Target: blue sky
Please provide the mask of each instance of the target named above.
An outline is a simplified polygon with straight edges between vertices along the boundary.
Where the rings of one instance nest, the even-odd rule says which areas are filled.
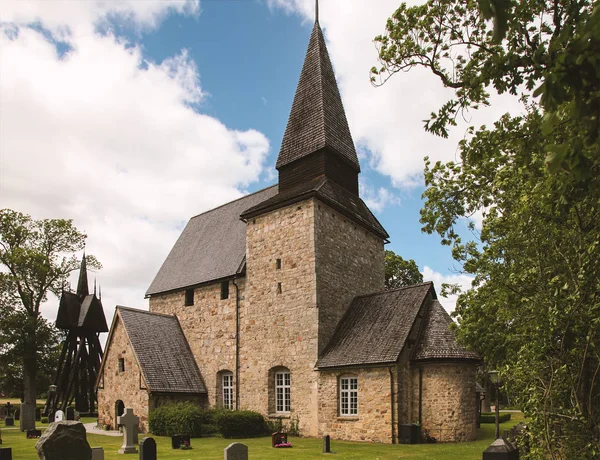
[[[9,0],[0,7],[0,204],[39,217],[71,218],[88,236],[88,251],[98,256],[105,268],[95,275],[101,284],[108,318],[116,304],[147,309],[144,293],[189,217],[276,182],[275,164],[314,19],[314,0],[94,1],[81,2]],[[384,30],[385,21],[399,4],[393,0],[348,0],[343,3],[321,0],[320,19],[361,163],[361,194],[392,237],[388,248],[415,261],[440,292],[441,281],[458,282],[467,287],[470,279],[457,273],[448,248],[441,246],[438,236],[421,234],[419,220],[423,189],[423,156],[448,162],[458,157],[456,147],[469,123],[478,124],[497,118],[511,103],[498,103],[486,112],[471,115],[446,141],[425,133],[422,120],[451,96],[432,75],[418,71],[397,75],[379,89],[369,83],[369,68],[378,62],[373,37]],[[51,300],[43,313],[53,320],[57,301]],[[446,309],[453,309],[455,298],[443,300]]]

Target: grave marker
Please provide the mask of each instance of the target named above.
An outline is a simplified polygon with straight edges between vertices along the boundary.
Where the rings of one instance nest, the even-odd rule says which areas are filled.
[[[149,437],[145,437],[141,440],[140,447],[140,460],[157,460],[157,450],[156,443],[154,438]]]
[[[75,412],[74,408],[70,407],[68,407],[66,411],[66,419],[69,420],[75,420]]]
[[[47,460],[91,460],[92,456],[92,451],[87,440],[85,428],[82,423],[73,421],[64,421],[60,422],[56,422],[48,426],[42,436],[35,445],[39,458]]]
[[[248,460],[248,448],[246,445],[239,443],[233,443],[224,449],[224,460]]]
[[[139,423],[139,417],[135,416],[132,408],[126,408],[124,413],[125,414],[117,417],[117,423],[123,426],[123,444],[118,452],[123,454],[126,453],[137,453],[138,451],[134,442],[134,432]]]
[[[4,448],[0,447],[0,460],[12,460],[12,448]]]
[[[62,422],[64,418],[64,412],[61,410],[57,410],[54,416],[54,422]]]
[[[91,460],[104,460],[104,452],[103,447],[93,447],[92,450],[92,455]]]
[[[331,436],[327,435],[323,437],[323,453],[331,453],[330,442],[330,437]]]

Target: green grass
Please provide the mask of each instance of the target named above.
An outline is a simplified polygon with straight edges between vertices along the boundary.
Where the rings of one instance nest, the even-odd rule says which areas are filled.
[[[494,425],[484,425],[478,430],[477,441],[466,443],[400,445],[331,441],[331,449],[338,455],[332,456],[321,453],[323,440],[311,438],[290,438],[293,447],[289,449],[275,449],[270,446],[270,437],[236,440],[217,438],[192,439],[192,449],[186,451],[170,449],[170,437],[155,437],[158,448],[158,458],[176,460],[221,460],[223,456],[223,449],[232,442],[242,442],[249,447],[249,458],[258,460],[271,459],[299,460],[316,458],[389,460],[396,459],[435,460],[451,459],[470,460],[481,460],[483,451],[492,443],[494,436]],[[14,460],[36,460],[37,456],[34,446],[36,439],[28,440],[18,429],[10,430],[2,428],[3,447],[12,447]],[[121,460],[128,458],[137,458],[138,455],[124,456],[117,453],[123,438],[92,434],[88,434],[88,441],[92,447],[103,446],[106,460]],[[522,413],[513,413],[511,421],[500,425],[501,432],[524,420]],[[86,423],[91,420],[83,419]]]

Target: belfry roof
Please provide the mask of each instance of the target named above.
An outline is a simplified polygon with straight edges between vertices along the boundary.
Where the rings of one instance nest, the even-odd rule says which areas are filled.
[[[331,62],[328,53],[322,31],[317,19],[314,25],[311,35],[305,59],[276,165],[277,169],[312,153],[326,146],[335,152],[355,169],[360,172],[360,167]]]

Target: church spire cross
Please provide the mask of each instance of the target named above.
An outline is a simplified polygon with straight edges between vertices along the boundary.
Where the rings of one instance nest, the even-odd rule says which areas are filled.
[[[318,0],[315,0],[315,22],[318,22],[319,20],[319,5]]]

